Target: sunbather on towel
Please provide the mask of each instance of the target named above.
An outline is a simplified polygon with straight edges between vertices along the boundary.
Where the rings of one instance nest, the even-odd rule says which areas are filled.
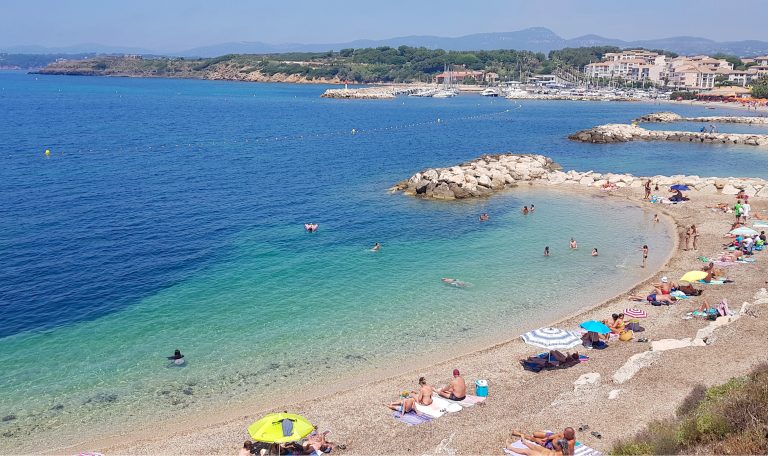
[[[575,450],[575,430],[571,427],[566,427],[562,433],[554,433],[546,431],[537,431],[530,435],[524,434],[518,431],[513,431],[511,435],[521,437],[523,440],[527,439],[548,449],[560,452],[564,455],[573,455]]]
[[[434,389],[431,385],[427,384],[425,377],[419,377],[419,391],[411,391],[416,395],[415,398],[418,403],[426,406],[431,405],[433,401],[432,396]]]
[[[401,393],[399,401],[392,402],[384,405],[391,409],[395,411],[399,411],[401,416],[405,415],[404,414],[415,410],[416,399],[410,395],[410,392],[406,391]]]
[[[727,299],[723,298],[720,302],[716,307],[710,307],[706,299],[704,299],[703,303],[697,310],[703,313],[708,314],[710,309],[717,312],[717,316],[726,316],[733,315],[728,306]]]
[[[454,401],[463,401],[466,397],[466,384],[458,369],[453,369],[453,378],[447,386],[441,388],[437,391],[439,395]]]
[[[315,425],[315,430],[310,434],[302,444],[303,454],[314,454],[329,453],[337,447],[344,449],[345,445],[329,441],[325,438],[331,431],[326,431],[319,433]]]
[[[519,441],[527,448],[521,448],[517,447],[510,443],[507,444],[506,449],[511,452],[517,454],[532,456],[555,456],[559,454],[559,453],[527,440],[523,439]]]

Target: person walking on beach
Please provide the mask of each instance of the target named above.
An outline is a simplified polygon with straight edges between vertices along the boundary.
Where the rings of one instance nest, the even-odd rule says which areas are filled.
[[[545,257],[549,257],[550,255],[549,246],[545,246],[544,251],[544,255]]]
[[[643,245],[642,249],[641,249],[643,253],[643,258],[642,265],[641,267],[645,268],[648,255],[648,247],[647,245]]]
[[[419,386],[419,391],[413,391],[412,393],[416,394],[415,398],[417,403],[427,406],[432,404],[433,401],[432,396],[434,389],[431,385],[427,384],[425,377],[420,377],[418,382]]]
[[[571,238],[569,246],[570,246],[570,249],[575,250],[578,248],[577,245],[577,243],[574,238]]]
[[[734,206],[733,209],[736,218],[736,222],[740,224],[742,213],[743,208],[740,198]]]
[[[751,207],[749,203],[748,196],[745,196],[744,201],[742,205],[742,212],[741,216],[743,220],[743,223],[747,224],[747,220],[749,216],[750,210],[751,212]]]
[[[644,199],[649,200],[650,200],[651,192],[651,180],[649,179],[645,181],[644,191],[645,189]]]

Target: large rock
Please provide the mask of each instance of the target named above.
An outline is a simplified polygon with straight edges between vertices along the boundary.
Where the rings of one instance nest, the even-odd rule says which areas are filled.
[[[584,176],[579,180],[579,184],[585,186],[589,186],[593,184],[594,183],[594,179],[590,176]]]
[[[716,186],[712,184],[707,184],[702,187],[698,190],[700,193],[707,194],[717,194],[718,190]]]
[[[740,189],[729,183],[725,185],[724,184],[722,191],[723,194],[728,195],[735,195],[739,193]]]
[[[490,188],[492,185],[491,180],[488,175],[481,175],[477,177],[477,182],[478,186],[482,186]]]
[[[450,200],[455,199],[455,195],[450,189],[448,184],[444,183],[441,183],[435,187],[432,193],[432,197],[435,199]]]
[[[617,384],[622,384],[629,380],[638,372],[642,369],[649,366],[658,360],[661,356],[661,352],[655,351],[645,351],[631,356],[624,365],[615,372],[612,378],[613,382]]]

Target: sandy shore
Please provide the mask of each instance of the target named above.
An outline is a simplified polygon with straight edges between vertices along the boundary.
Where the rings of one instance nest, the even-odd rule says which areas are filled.
[[[311,398],[300,393],[266,409],[249,408],[247,404],[235,405],[215,416],[153,425],[144,431],[82,443],[76,448],[48,448],[50,453],[70,453],[82,450],[98,450],[108,454],[234,454],[247,438],[246,426],[268,411],[288,410],[302,414],[323,429],[332,429],[332,440],[348,444],[344,454],[499,454],[512,429],[555,429],[586,424],[603,435],[600,440],[588,433],[579,433],[578,440],[605,451],[618,439],[631,436],[649,420],[672,416],[677,405],[696,384],[713,385],[742,374],[765,358],[762,354],[768,322],[768,304],[762,315],[744,317],[716,331],[714,344],[702,347],[690,347],[664,352],[656,363],[642,369],[624,384],[613,384],[611,377],[632,355],[650,350],[650,343],[614,342],[607,350],[581,350],[592,359],[567,370],[536,373],[524,371],[517,362],[520,358],[540,351],[523,343],[518,338],[447,361],[416,369],[404,365],[400,374],[362,383],[359,378],[331,386],[327,395]],[[686,320],[681,317],[699,305],[703,297],[713,304],[726,297],[736,312],[744,301],[752,302],[755,292],[766,285],[768,262],[760,251],[755,264],[730,266],[727,270],[734,284],[701,286],[705,291],[701,298],[688,299],[670,307],[656,307],[640,304],[650,315],[643,323],[646,331],[638,335],[652,340],[691,338],[709,322],[698,319]],[[410,428],[392,419],[382,404],[395,399],[399,391],[414,387],[420,374],[436,385],[447,381],[454,366],[461,369],[469,384],[479,377],[490,381],[490,396],[486,403]],[[681,234],[683,227],[695,222],[701,234],[698,251],[651,252],[651,255],[671,255],[661,271],[628,292],[644,295],[663,274],[675,279],[687,271],[704,265],[697,257],[719,253],[734,215],[710,211],[704,207],[718,202],[734,203],[732,195],[696,195],[696,201],[671,207],[642,203],[654,209]],[[558,327],[570,329],[587,319],[602,319],[631,305],[625,293],[597,305],[557,323]],[[598,190],[568,186],[567,191],[591,192],[602,197],[640,201],[642,189],[623,188],[608,196]],[[601,383],[575,393],[573,382],[586,373],[600,373]],[[754,214],[768,209],[766,201],[751,200]],[[552,323],[553,317],[540,315],[541,324]],[[608,399],[612,390],[619,399]]]

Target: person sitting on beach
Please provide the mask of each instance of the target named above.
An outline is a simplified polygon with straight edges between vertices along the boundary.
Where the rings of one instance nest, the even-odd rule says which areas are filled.
[[[701,295],[702,291],[703,290],[697,289],[690,284],[682,284],[677,287],[677,291],[678,290],[682,292],[687,296],[697,296]]]
[[[415,398],[417,403],[427,406],[433,403],[432,396],[434,389],[431,385],[427,384],[425,377],[420,377],[418,382],[419,386],[419,391],[412,391],[412,393],[416,394]]]
[[[528,215],[529,214],[529,210],[527,206],[524,206],[522,210],[521,210],[524,215]]]
[[[436,392],[441,396],[449,399],[453,401],[463,401],[466,397],[466,384],[458,369],[453,369],[453,378],[448,385],[447,385]]]
[[[654,283],[653,285],[655,289],[657,294],[668,295],[675,289],[677,288],[677,284],[671,281],[665,276],[661,278],[661,283]]]
[[[571,238],[570,240],[570,244],[568,245],[571,247],[569,248],[574,250],[578,248],[577,245],[577,243],[574,238]]]
[[[254,443],[249,440],[244,442],[243,446],[239,451],[239,456],[251,456],[254,445],[252,444]]]
[[[583,346],[589,349],[593,348],[593,346],[600,346],[606,342],[602,341],[600,336],[597,332],[589,331],[582,335],[581,339]]]
[[[380,250],[381,248],[381,244],[378,242],[376,242],[374,246],[370,249],[372,252],[376,252]]]
[[[442,278],[441,281],[449,285],[461,288],[465,288],[469,285],[468,284],[464,282],[457,279],[451,278]]]
[[[554,433],[547,431],[537,431],[527,435],[519,431],[512,431],[512,436],[518,436],[522,439],[526,439],[538,444],[548,449],[559,452],[564,455],[573,455],[575,451],[575,430],[571,427],[566,427],[562,433]]]
[[[625,326],[624,317],[624,313],[613,313],[610,320],[605,320],[602,322],[611,329],[611,333],[617,334],[621,334],[624,330]]]
[[[598,250],[597,248],[593,248],[591,255],[591,256],[595,257],[598,256]]]
[[[418,413],[415,409],[416,399],[407,391],[403,391],[400,396],[400,400],[393,402],[384,405],[391,409],[395,411],[399,411],[401,417],[406,413],[413,411],[414,413]]]

